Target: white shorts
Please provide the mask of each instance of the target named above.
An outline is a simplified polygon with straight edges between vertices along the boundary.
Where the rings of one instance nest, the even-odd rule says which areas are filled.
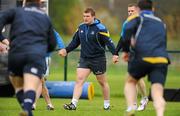
[[[45,58],[46,62],[46,71],[44,77],[47,78],[49,76],[50,70],[51,57],[47,57]]]

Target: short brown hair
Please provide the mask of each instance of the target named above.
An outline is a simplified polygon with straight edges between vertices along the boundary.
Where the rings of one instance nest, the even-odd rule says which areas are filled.
[[[91,13],[92,16],[95,16],[95,10],[94,9],[89,7],[90,8],[86,8],[84,12],[85,13]]]
[[[136,3],[132,3],[127,5],[129,6],[127,7],[134,7],[132,6],[137,7],[138,7],[138,4]]]

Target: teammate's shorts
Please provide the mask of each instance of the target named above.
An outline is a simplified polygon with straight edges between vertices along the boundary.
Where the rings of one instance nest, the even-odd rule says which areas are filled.
[[[93,59],[87,58],[80,58],[79,65],[78,63],[78,68],[87,68],[91,70],[95,75],[100,75],[105,73],[106,71],[106,58],[105,57],[102,57],[98,58],[91,58]]]
[[[146,75],[148,76],[148,80],[153,84],[154,83],[159,83],[163,85],[165,84],[167,73],[168,68],[168,64],[152,64],[141,60],[133,59],[128,62],[128,71],[131,76],[137,80],[139,80],[141,78],[145,77]]]
[[[46,65],[45,61],[45,57],[39,56],[35,54],[28,54],[24,55],[20,54],[9,54],[8,63],[8,70],[11,76],[18,76],[23,77],[24,72],[25,73],[29,73],[37,76],[40,78],[44,76],[43,75],[45,74]]]
[[[46,71],[44,75],[45,79],[47,79],[47,77],[48,77],[50,73],[50,69],[51,57],[49,56],[45,58],[46,64]]]

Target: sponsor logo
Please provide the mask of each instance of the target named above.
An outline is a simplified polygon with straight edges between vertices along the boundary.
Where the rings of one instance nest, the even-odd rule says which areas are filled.
[[[98,71],[96,71],[95,74],[102,74],[104,72]]]
[[[80,33],[83,33],[85,31],[81,30]]]
[[[92,30],[91,35],[94,35],[96,33],[93,31]]]

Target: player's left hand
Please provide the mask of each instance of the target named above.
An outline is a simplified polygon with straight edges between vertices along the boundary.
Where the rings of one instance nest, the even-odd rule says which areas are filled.
[[[117,55],[113,55],[112,60],[115,65],[118,61],[119,63],[119,58],[118,60],[119,56]]]

